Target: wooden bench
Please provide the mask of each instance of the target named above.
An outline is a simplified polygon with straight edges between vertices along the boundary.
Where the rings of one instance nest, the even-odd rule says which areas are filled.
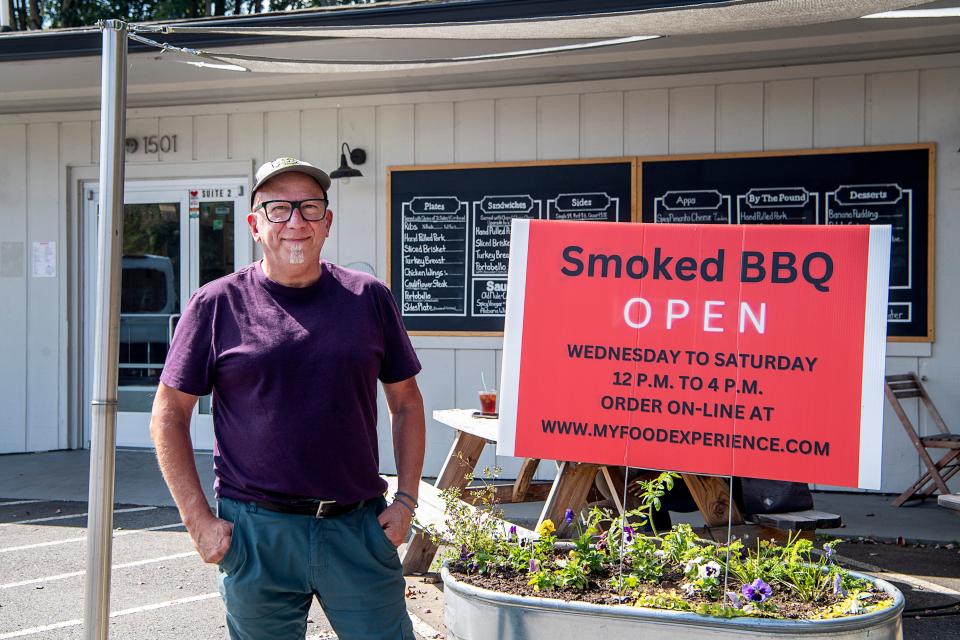
[[[621,492],[612,487],[623,487],[623,467],[565,461],[557,461],[558,471],[551,485],[534,485],[532,479],[541,460],[532,458],[524,460],[515,483],[497,488],[497,501],[501,503],[545,500],[538,522],[551,518],[557,528],[559,537],[565,535],[564,516],[566,509],[580,510],[586,504],[597,474],[601,474],[613,494],[617,510],[623,513],[617,497]],[[434,486],[427,485],[433,490],[455,487],[466,490],[468,474],[473,474],[485,445],[496,443],[498,420],[475,417],[472,409],[450,409],[433,411],[433,419],[454,429],[457,436]],[[748,524],[734,504],[729,516],[734,536],[743,539],[759,537],[784,541],[792,531],[799,531],[802,537],[812,538],[816,529],[840,526],[840,517],[832,514],[795,512],[782,514],[766,515],[763,523]],[[721,477],[681,474],[705,522],[701,535],[713,540],[726,541],[729,498],[729,481]],[[418,534],[411,542],[403,563],[405,571],[417,573],[428,569],[436,549],[428,539]],[[465,500],[471,501],[469,491],[465,491]]]
[[[840,515],[814,510],[802,510],[803,511],[766,514],[749,514],[745,516],[746,521],[753,524],[754,529],[742,532],[764,539],[773,539],[783,543],[788,537],[798,535],[802,538],[813,540],[817,530],[837,528],[842,526],[842,519]]]
[[[706,538],[723,543],[727,540],[728,505],[732,510],[729,517],[731,538],[741,539],[745,543],[751,539],[773,539],[781,543],[786,542],[791,535],[798,535],[802,538],[813,539],[817,530],[840,527],[843,519],[839,515],[813,510],[768,514],[751,514],[741,515],[736,505],[729,500],[729,484],[726,479],[712,476],[700,476],[692,474],[681,474],[706,524],[699,532]],[[617,509],[622,513],[620,499],[615,495],[623,488],[623,467],[606,467],[593,465],[596,472],[602,473],[614,498]]]
[[[954,493],[950,494],[938,495],[938,502],[939,506],[956,511],[960,514],[960,493]]]
[[[408,542],[406,551],[402,559],[404,575],[427,572],[436,552],[436,547],[427,533],[427,527],[431,527],[444,538],[447,531],[445,509],[445,504],[439,488],[422,480],[419,484],[418,507],[413,527],[414,531],[413,536]],[[517,525],[517,536],[531,539],[537,537],[534,532]],[[386,477],[389,495],[393,495],[397,488],[397,477]],[[501,521],[504,533],[508,531],[511,523]],[[465,501],[468,508],[477,509],[469,503]]]

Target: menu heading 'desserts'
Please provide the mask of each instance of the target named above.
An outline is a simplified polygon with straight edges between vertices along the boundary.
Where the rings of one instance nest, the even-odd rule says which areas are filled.
[[[628,225],[624,226],[515,219],[512,227],[498,446],[498,454],[879,489],[886,317],[891,231],[889,226]]]

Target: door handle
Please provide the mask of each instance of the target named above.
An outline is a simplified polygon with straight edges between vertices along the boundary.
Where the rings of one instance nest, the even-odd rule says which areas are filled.
[[[179,312],[174,314],[171,314],[168,318],[168,346],[172,342],[176,321],[178,319],[182,316]]]

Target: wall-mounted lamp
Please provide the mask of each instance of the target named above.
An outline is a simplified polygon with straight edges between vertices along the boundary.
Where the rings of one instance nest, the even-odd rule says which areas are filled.
[[[343,179],[345,181],[351,178],[361,177],[364,175],[357,169],[350,166],[347,161],[347,154],[349,154],[350,160],[354,165],[360,165],[366,162],[366,152],[361,148],[351,149],[345,141],[341,146],[341,155],[340,166],[335,170],[329,174],[331,179]]]

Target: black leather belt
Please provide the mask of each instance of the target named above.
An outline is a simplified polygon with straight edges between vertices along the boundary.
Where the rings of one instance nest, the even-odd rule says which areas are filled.
[[[254,501],[258,506],[271,511],[301,515],[308,515],[318,518],[329,518],[339,516],[355,510],[361,507],[365,501],[358,501],[350,503],[342,503],[332,500],[318,500],[296,503],[278,503],[263,501]]]

